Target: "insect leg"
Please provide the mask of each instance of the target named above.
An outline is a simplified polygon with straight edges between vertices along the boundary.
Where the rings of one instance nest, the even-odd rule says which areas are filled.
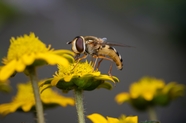
[[[74,59],[77,60],[79,59],[80,54],[79,53],[75,55]]]
[[[93,61],[93,67],[95,71],[96,69],[95,68],[98,58],[97,56],[94,63]]]
[[[98,55],[93,55],[94,58],[98,58],[108,60],[112,62],[114,61],[110,58],[106,57],[102,55],[96,56]]]
[[[104,59],[100,59],[100,61],[99,61],[97,66],[96,69],[98,69],[100,65],[100,64],[103,60]]]
[[[113,79],[111,72],[112,70],[112,63],[113,63],[112,61],[108,72],[109,76]],[[115,83],[114,81],[114,85],[115,87]]]
[[[91,65],[94,66],[95,66],[94,62],[95,64],[94,59],[94,58],[95,57],[91,56]]]
[[[111,61],[111,65],[109,71],[108,72],[109,76],[111,76],[112,78],[111,72],[112,68],[112,64],[113,60],[107,57],[103,56],[98,56],[94,55],[93,57],[97,58],[101,58],[101,59],[98,63],[98,65],[100,65],[100,64],[104,58],[105,59]],[[98,67],[99,67],[99,66],[98,66]]]
[[[109,69],[108,74],[112,77],[111,73],[112,69],[112,61]]]
[[[77,63],[82,60],[86,58],[88,55],[89,54],[84,54],[83,56],[77,59]]]
[[[88,54],[84,54],[84,55],[76,60],[77,61],[76,64],[72,70],[76,67],[79,62],[84,59],[88,56]]]

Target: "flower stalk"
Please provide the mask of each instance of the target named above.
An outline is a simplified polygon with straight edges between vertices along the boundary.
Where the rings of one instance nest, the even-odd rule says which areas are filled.
[[[82,90],[75,89],[74,91],[76,104],[76,108],[78,117],[78,123],[85,123],[84,109],[83,100],[83,94]]]
[[[152,107],[148,107],[148,112],[150,121],[151,120],[157,120],[157,118],[158,120],[157,115],[154,108]]]
[[[36,113],[37,118],[37,122],[40,123],[45,123],[43,109],[42,103],[41,101],[39,89],[37,79],[35,67],[29,67],[28,70],[29,70],[29,74],[32,85],[33,90],[35,99],[36,106],[36,110],[37,114]]]

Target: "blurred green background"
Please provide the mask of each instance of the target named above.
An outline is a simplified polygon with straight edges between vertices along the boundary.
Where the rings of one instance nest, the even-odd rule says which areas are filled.
[[[140,1],[134,0],[117,0],[115,1],[111,0],[103,1],[95,0],[89,1],[83,0],[79,1],[63,0],[7,0],[0,0],[0,56],[1,58],[6,56],[10,38],[33,32],[44,42],[47,44],[51,44],[54,49],[71,49],[71,46],[65,44],[70,41],[77,35],[93,35],[99,37],[106,37],[109,42],[120,43],[133,46],[136,48],[130,48],[116,47],[116,48],[123,58],[124,63],[124,67],[122,71],[118,71],[115,65],[111,73],[120,79],[120,83],[115,86],[112,91],[104,90],[97,90],[90,92],[85,92],[85,111],[86,115],[97,112],[105,116],[119,117],[122,114],[139,116],[139,121],[143,121],[148,119],[148,114],[145,112],[139,112],[135,110],[127,104],[119,106],[114,100],[115,95],[123,91],[128,91],[128,88],[131,83],[136,81],[143,76],[148,75],[164,79],[166,82],[175,81],[179,83],[186,84],[186,59],[185,55],[186,35],[186,0],[163,0],[159,1],[155,0],[144,0]],[[175,100],[168,107],[157,107],[156,110],[157,111],[159,120],[163,123],[186,123],[186,97]],[[75,107],[69,107],[64,108],[60,107],[45,112],[47,123],[62,123],[76,123],[77,119]],[[20,112],[11,114],[4,118],[0,119],[0,123],[8,123],[13,122],[22,123],[20,122],[29,123],[35,122],[31,113],[18,113]],[[10,79],[13,91],[10,95],[0,93],[0,103],[9,102],[16,93],[16,84],[20,82],[25,82],[29,79],[22,74],[17,74],[15,77]],[[39,78],[41,79],[52,76],[57,67],[54,66],[46,66],[38,70]],[[101,64],[100,69],[103,73],[107,73],[109,68],[110,62],[108,61],[102,61],[105,62]],[[73,96],[73,92],[65,95]],[[87,123],[91,123],[90,122],[87,118]]]

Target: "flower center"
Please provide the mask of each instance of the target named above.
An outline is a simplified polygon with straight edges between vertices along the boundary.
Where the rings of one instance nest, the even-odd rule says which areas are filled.
[[[97,71],[92,71],[94,70],[90,62],[89,64],[86,60],[86,62],[75,64],[77,63],[75,63],[71,65],[69,65],[71,66],[67,68],[61,65],[58,65],[59,73],[58,75],[61,77],[75,75],[82,76],[86,74],[87,74],[91,73],[90,74]]]
[[[34,33],[30,33],[30,35],[26,35],[19,37],[18,36],[16,40],[14,37],[11,38],[10,43],[11,43],[8,51],[7,60],[10,61],[13,59],[17,59],[21,57],[22,55],[27,54],[42,52],[45,52],[49,50],[49,48],[47,48],[45,44],[38,39],[38,37],[36,37]]]

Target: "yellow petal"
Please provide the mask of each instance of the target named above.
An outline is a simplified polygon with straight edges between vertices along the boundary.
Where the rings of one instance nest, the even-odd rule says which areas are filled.
[[[130,90],[130,94],[131,98],[135,98],[134,99],[139,97],[140,96],[142,92],[141,88],[140,83],[133,83],[132,85],[131,83]]]
[[[149,101],[151,101],[153,98],[156,92],[148,91],[147,91],[143,93],[142,96],[143,98]]]
[[[94,123],[108,123],[106,119],[107,118],[105,118],[101,115],[97,113],[93,113],[95,114],[88,115],[87,118],[88,118]]]
[[[30,53],[32,54],[27,54],[23,55],[21,59],[22,59],[23,63],[26,65],[30,65],[34,62],[35,58],[35,57],[34,53]]]
[[[0,73],[0,81],[4,81],[8,79],[15,71],[15,69],[17,61],[15,60],[13,60],[1,68]]]
[[[74,103],[73,99],[67,98],[54,98],[52,97],[48,99],[46,98],[42,98],[42,101],[46,104],[58,104],[64,107],[66,107],[68,105],[72,105],[73,107]]]
[[[5,116],[6,115],[10,113],[11,113],[9,109],[11,109],[9,107],[11,106],[6,104],[1,104],[0,107],[1,111],[0,109],[0,114]]]
[[[22,61],[23,60],[18,60],[16,64],[15,68],[17,72],[23,72],[25,70],[26,66]]]
[[[43,103],[44,102],[46,104],[52,104],[50,103],[54,104],[58,104],[64,107],[68,105],[72,105],[73,106],[75,104],[74,99],[69,97],[65,97],[61,95],[54,91],[51,90],[53,89],[49,89],[45,90],[41,95],[41,99]]]
[[[62,78],[57,77],[59,78],[54,78],[51,82],[51,86],[53,86],[57,85],[58,81]]]
[[[118,123],[120,121],[116,118],[110,117],[107,117],[108,121],[108,123]]]
[[[178,84],[175,82],[171,82],[167,84],[163,90],[163,93],[168,95],[173,99],[177,97],[182,96],[184,95],[186,86],[182,84]]]
[[[68,98],[64,99],[62,100],[64,101],[60,100],[58,101],[58,105],[59,104],[64,107],[67,106],[68,103],[69,105],[74,106],[75,104],[75,103],[73,99],[66,99]],[[56,102],[57,104],[57,101]]]
[[[178,94],[178,97],[180,93],[183,97],[184,94],[184,91],[186,87],[185,85],[181,84],[177,84],[173,89],[173,91],[172,91],[175,96]]]
[[[59,64],[66,66],[70,65],[69,64],[68,60],[62,57],[55,54],[49,53],[38,53],[36,56],[37,59],[41,59],[45,60],[48,64],[52,65]]]
[[[117,77],[113,76],[112,77],[115,82],[119,82],[119,79]]]
[[[92,72],[91,75],[96,76],[98,76],[102,74],[99,72]]]
[[[63,55],[64,54],[68,54],[74,56],[75,55],[74,52],[73,52],[69,50],[56,50],[51,52],[55,53],[53,54]]]
[[[136,116],[129,116],[125,118],[125,122],[128,123],[138,123],[138,117]]]
[[[124,92],[122,93],[120,93],[116,95],[115,100],[118,104],[121,104],[129,100],[130,99],[130,95],[128,93]]]
[[[171,82],[169,83],[164,87],[162,92],[165,94],[169,93],[170,90],[176,86],[176,82]]]
[[[13,102],[11,103],[1,104],[0,107],[1,111],[0,109],[0,114],[4,115],[8,115],[7,114],[15,112],[22,104],[22,102],[14,102],[16,103]]]
[[[71,78],[72,80],[73,75],[68,75],[70,76],[65,76],[64,79],[65,82],[70,82]]]
[[[113,78],[107,75],[101,75],[94,78],[101,80],[106,80],[104,81],[109,80],[111,80],[109,81],[115,82]]]
[[[22,107],[23,111],[28,112],[32,107],[33,106],[35,105],[35,102],[31,101],[29,102],[28,102],[22,105]]]

